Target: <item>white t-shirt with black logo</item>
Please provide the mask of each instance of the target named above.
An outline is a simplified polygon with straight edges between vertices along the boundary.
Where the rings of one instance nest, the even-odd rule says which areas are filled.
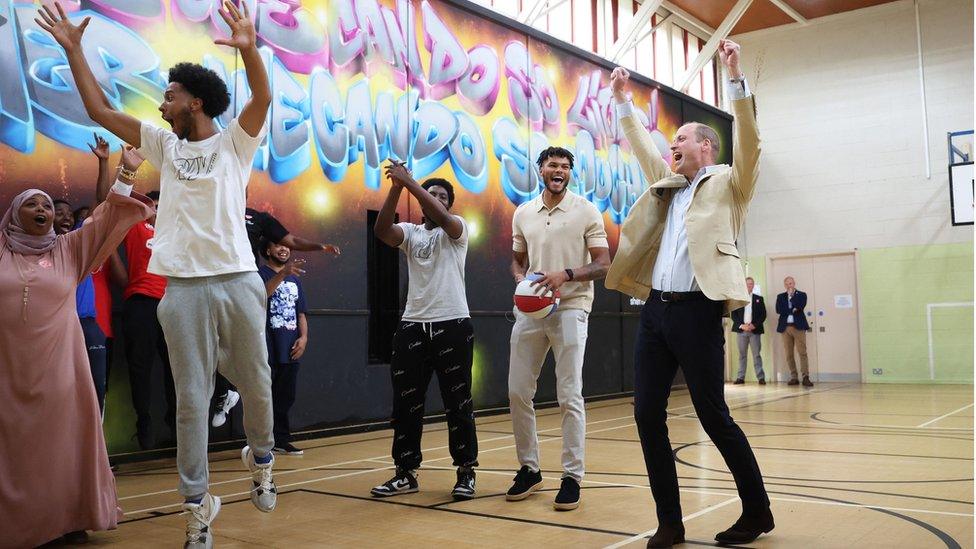
[[[248,239],[243,214],[246,202],[245,194],[255,153],[266,132],[264,126],[256,138],[247,134],[234,118],[226,129],[204,140],[191,142],[177,137],[172,131],[161,129],[146,123],[142,124],[140,153],[160,171],[160,194],[152,255],[148,268],[149,272],[157,275],[182,278],[211,276],[257,270]]]
[[[404,233],[404,240],[399,246],[404,252],[407,259],[409,280],[407,300],[402,320],[413,322],[435,322],[470,317],[465,294],[465,264],[468,239],[467,225],[462,217],[454,216],[462,222],[462,233],[458,239],[452,239],[440,226],[428,231],[423,224],[397,223]]]

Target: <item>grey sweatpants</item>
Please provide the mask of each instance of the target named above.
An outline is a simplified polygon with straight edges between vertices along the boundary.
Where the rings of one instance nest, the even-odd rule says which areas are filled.
[[[245,431],[248,443],[256,455],[265,455],[271,451],[273,444],[273,415],[270,371],[265,336],[267,293],[260,277],[255,271],[208,277],[168,278],[165,294],[158,306],[157,315],[166,339],[177,398],[177,465],[180,477],[179,493],[187,498],[199,496],[208,492],[208,442],[209,408],[214,386],[215,370],[219,372],[238,388],[243,402]]]

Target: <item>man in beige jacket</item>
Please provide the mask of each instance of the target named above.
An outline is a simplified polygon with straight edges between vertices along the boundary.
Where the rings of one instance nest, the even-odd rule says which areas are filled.
[[[722,316],[748,303],[743,271],[735,243],[752,198],[758,171],[760,148],[754,102],[739,66],[739,45],[724,39],[718,51],[730,77],[729,92],[734,120],[732,166],[714,164],[722,146],[714,129],[694,121],[678,128],[670,147],[674,161],[669,169],[651,140],[648,131],[640,125],[624,92],[629,75],[624,68],[615,69],[610,79],[621,125],[645,177],[653,183],[636,202],[623,225],[618,249],[606,279],[605,286],[646,301],[641,313],[635,352],[635,416],[660,525],[647,547],[667,547],[685,541],[675,465],[666,424],[666,405],[677,367],[681,366],[693,403],[702,426],[721,453],[734,478],[744,510],[737,523],[714,537],[720,543],[745,544],[775,527],[758,464],[745,435],[731,417],[724,398],[724,338]]]

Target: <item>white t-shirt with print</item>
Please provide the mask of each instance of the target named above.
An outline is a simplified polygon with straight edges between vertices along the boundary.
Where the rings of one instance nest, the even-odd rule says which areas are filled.
[[[266,132],[264,126],[256,138],[247,134],[234,118],[226,129],[204,140],[191,142],[177,137],[172,131],[161,129],[146,123],[142,124],[140,153],[160,171],[160,192],[153,252],[148,268],[149,272],[157,275],[182,278],[210,276],[257,270],[244,223],[245,195],[254,155]]]
[[[407,258],[409,282],[407,300],[402,320],[413,322],[435,322],[470,317],[466,299],[464,274],[468,237],[467,225],[462,217],[454,216],[462,222],[462,233],[458,239],[452,239],[440,226],[428,231],[425,226],[409,223],[398,223],[404,234],[404,240],[399,246]]]

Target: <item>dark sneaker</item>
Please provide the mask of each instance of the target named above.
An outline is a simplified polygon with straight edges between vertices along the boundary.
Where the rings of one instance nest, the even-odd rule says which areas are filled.
[[[576,480],[570,477],[563,477],[560,489],[555,498],[554,503],[554,509],[558,511],[563,511],[574,510],[579,506],[580,498],[580,485]]]
[[[741,378],[734,380],[733,384],[737,385],[744,384],[744,379]]]
[[[512,486],[508,491],[506,495],[506,500],[511,501],[519,501],[524,499],[542,487],[543,483],[541,472],[538,471],[534,472],[530,470],[528,466],[524,466],[517,472]]]
[[[470,468],[459,467],[457,471],[457,481],[452,491],[452,496],[455,501],[469,500],[473,498],[475,494],[475,484],[476,476],[474,470]]]
[[[765,379],[759,379],[758,382],[759,385],[766,385],[766,383]]]
[[[804,376],[802,381],[802,385],[805,387],[813,387],[814,385],[810,380],[808,376]]]
[[[788,385],[792,386],[799,385],[799,380],[795,378],[791,378],[788,382]]]
[[[283,444],[278,444],[273,447],[272,452],[277,454],[295,456],[300,456],[304,454],[303,450],[294,446],[290,443],[281,443]]]
[[[419,491],[419,485],[417,479],[416,471],[405,471],[397,469],[396,475],[386,482],[371,489],[371,494],[375,497],[386,497],[410,493],[414,493]]]

